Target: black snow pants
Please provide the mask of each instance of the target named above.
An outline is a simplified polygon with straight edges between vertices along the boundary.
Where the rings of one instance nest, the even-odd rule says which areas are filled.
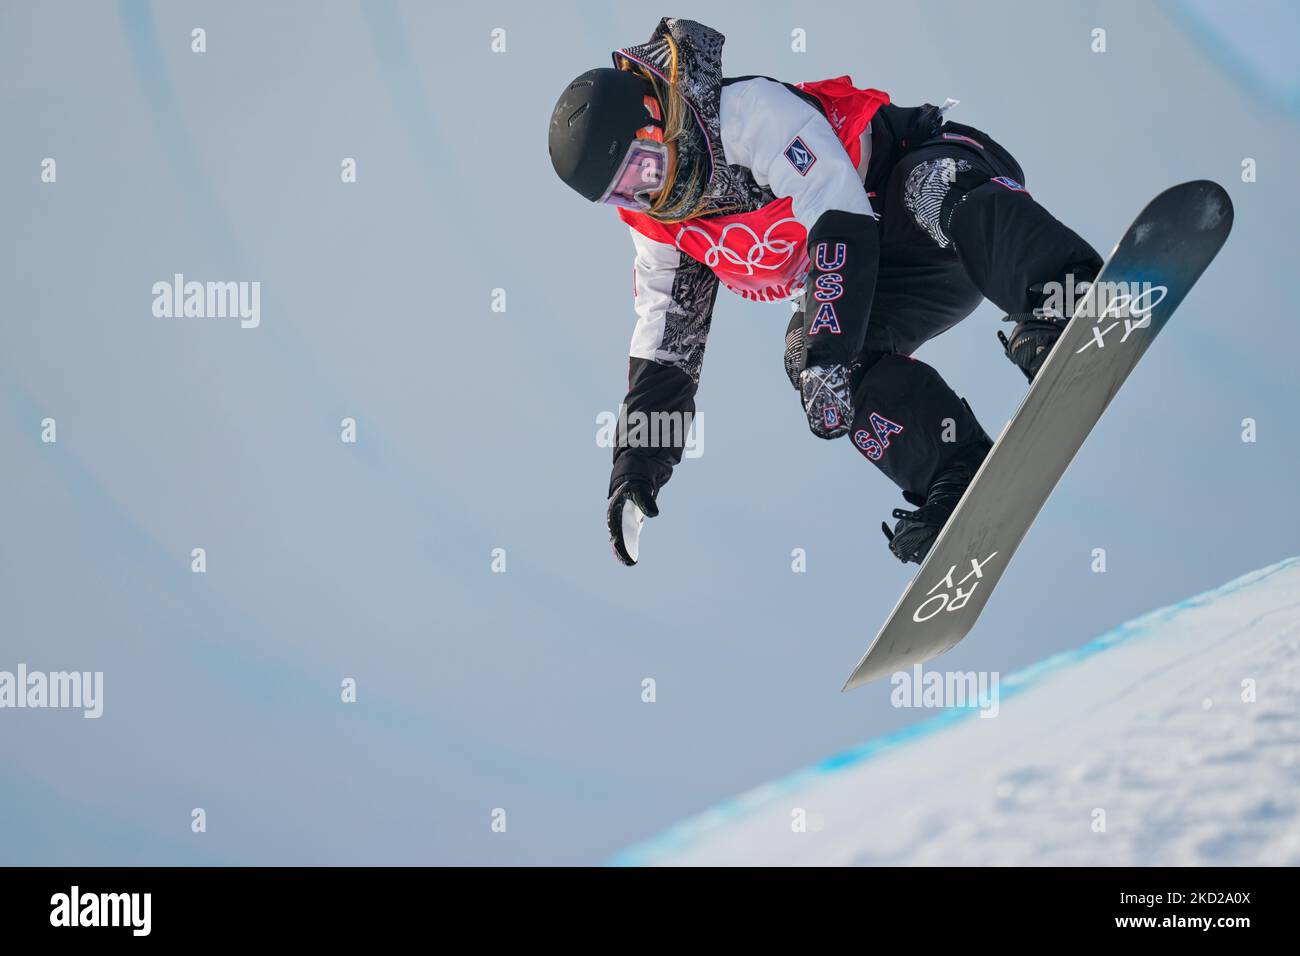
[[[854,422],[849,436],[858,450],[911,497],[923,499],[936,475],[963,457],[978,462],[988,450],[989,440],[972,413],[932,367],[909,357],[916,348],[969,315],[986,297],[1007,313],[1029,313],[1041,299],[1029,289],[1037,283],[1092,280],[1103,263],[1091,246],[1037,203],[1026,190],[1024,174],[1012,156],[982,131],[949,121],[938,128],[933,136],[903,153],[889,173],[883,193],[872,200],[880,216],[880,265],[866,339],[854,383]]]

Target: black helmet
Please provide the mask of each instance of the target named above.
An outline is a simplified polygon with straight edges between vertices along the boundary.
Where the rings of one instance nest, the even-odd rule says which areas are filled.
[[[583,73],[567,86],[552,114],[549,132],[549,152],[555,171],[565,183],[589,200],[598,201],[606,193],[638,130],[657,121],[648,114],[644,98],[655,93],[649,80],[630,72],[611,68],[598,68]]]

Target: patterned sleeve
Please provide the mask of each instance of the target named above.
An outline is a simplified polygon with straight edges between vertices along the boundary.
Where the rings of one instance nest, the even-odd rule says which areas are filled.
[[[683,427],[667,432],[676,439],[671,443],[638,441],[632,427],[615,445],[610,491],[628,477],[647,480],[655,492],[670,479],[673,467],[680,463],[684,449],[681,442],[695,413],[694,397],[698,384],[719,281],[707,267],[667,244],[650,239],[632,229],[636,253],[634,273],[634,307],[638,317],[630,348],[629,387],[624,403],[626,420],[633,424],[635,415],[653,416],[657,413],[676,413]]]

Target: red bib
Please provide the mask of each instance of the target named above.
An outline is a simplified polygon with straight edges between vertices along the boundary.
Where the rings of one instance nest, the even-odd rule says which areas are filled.
[[[780,197],[756,210],[722,216],[702,217],[682,223],[663,224],[643,213],[619,208],[619,214],[625,223],[650,239],[673,246],[707,266],[725,286],[748,299],[774,301],[788,298],[805,282],[809,266],[806,228],[793,217],[791,198]],[[847,75],[833,79],[801,84],[797,87],[818,97],[836,134],[855,167],[861,160],[861,136],[877,109],[889,102],[888,94],[872,89],[856,89]]]

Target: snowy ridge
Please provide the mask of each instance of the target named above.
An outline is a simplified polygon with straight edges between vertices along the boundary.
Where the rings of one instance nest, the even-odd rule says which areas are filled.
[[[1292,558],[1129,622],[1073,651],[1061,653],[1001,679],[999,716],[980,720],[975,710],[953,709],[912,727],[876,739],[723,803],[615,856],[615,865],[1031,864],[1300,864],[1300,558]],[[794,810],[806,813],[807,832],[792,832]]]

